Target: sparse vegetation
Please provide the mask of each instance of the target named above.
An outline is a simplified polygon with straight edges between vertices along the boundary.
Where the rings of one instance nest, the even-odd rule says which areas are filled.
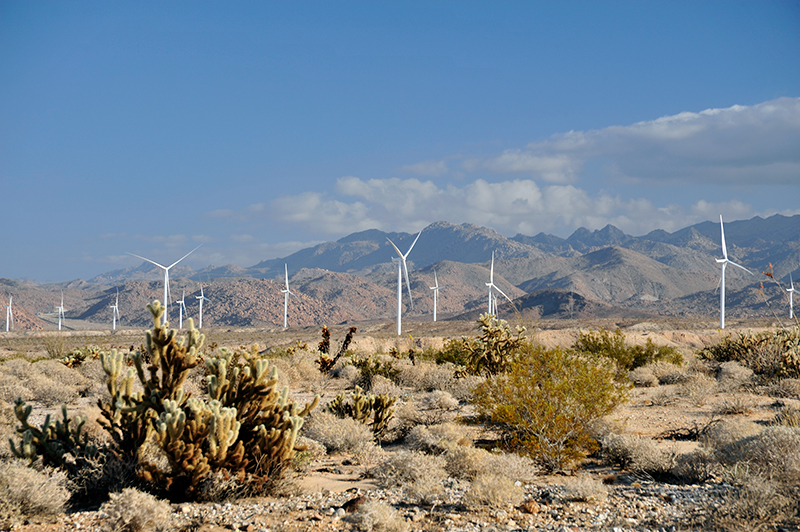
[[[602,328],[595,332],[581,332],[577,341],[573,344],[572,349],[584,354],[608,358],[616,362],[622,372],[626,373],[637,368],[656,362],[666,362],[677,365],[683,364],[683,356],[675,348],[666,346],[656,346],[649,337],[644,345],[627,345],[624,334],[618,328],[612,333]]]
[[[719,362],[735,361],[748,368],[758,375],[768,380],[779,378],[800,378],[800,327],[756,333],[739,333],[735,336],[729,335],[723,338],[718,344],[704,349],[698,352],[698,356],[704,359]]]

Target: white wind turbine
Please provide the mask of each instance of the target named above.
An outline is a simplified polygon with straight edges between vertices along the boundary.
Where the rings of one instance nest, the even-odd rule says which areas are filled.
[[[56,306],[56,309],[58,313],[58,331],[62,330],[62,322],[65,318],[64,311],[64,302],[63,289],[61,292],[61,302],[60,306]]]
[[[409,296],[411,309],[413,310],[413,299],[411,295],[410,286],[408,275],[406,260],[421,234],[421,231],[405,254],[401,253],[398,247],[389,239],[387,239],[397,253],[399,257],[395,259],[391,259],[398,261],[398,278],[397,301],[397,331],[398,337],[401,333],[402,294],[402,278],[404,273]]]
[[[488,314],[496,316],[496,296],[493,296],[492,288],[493,288],[507,299],[513,306],[513,301],[501,290],[494,284],[493,277],[494,250],[492,254],[490,273],[490,283],[485,283],[488,288]]]
[[[284,323],[283,327],[286,328],[288,327],[288,304],[289,294],[299,299],[294,293],[290,291],[289,287],[288,272],[288,265],[285,264],[285,284],[286,288],[280,291],[285,295],[284,306]]]
[[[183,289],[182,294],[182,299],[177,301],[179,305],[179,329],[182,329],[182,326],[183,316],[186,311],[185,298],[185,289]]]
[[[162,317],[162,324],[166,323],[167,319],[167,310],[169,291],[169,270],[199,248],[203,244],[201,244],[179,259],[170,265],[168,266],[164,266],[156,262],[141,256],[128,252],[126,253],[128,254],[146,261],[164,270],[164,313]]]
[[[112,310],[112,329],[116,331],[117,318],[118,320],[119,316],[118,299],[119,301],[118,292],[117,288],[115,303],[114,305],[109,305]]]
[[[196,297],[199,301],[199,328],[203,328],[203,301],[211,301],[204,296],[203,288],[201,284],[201,295]]]
[[[794,287],[792,277],[790,272],[790,288],[786,289],[789,294],[790,312],[790,319],[794,319],[793,308],[793,293],[797,292],[797,291]]]
[[[719,284],[720,294],[720,329],[725,329],[725,276],[726,266],[730,264],[739,268],[753,275],[753,272],[742,266],[729,260],[728,257],[724,233],[724,228],[722,216],[720,214],[721,238],[721,243],[723,258],[721,259],[715,259],[717,263],[721,263],[721,275]]]
[[[435,286],[429,288],[434,291],[434,302],[433,317],[433,321],[436,322],[437,320],[438,291],[442,288],[438,284],[438,280],[435,269],[434,270]]]
[[[9,302],[6,308],[7,309],[6,316],[6,332],[10,331],[13,327],[13,322],[14,322],[12,305],[13,301],[13,296],[9,295]]]

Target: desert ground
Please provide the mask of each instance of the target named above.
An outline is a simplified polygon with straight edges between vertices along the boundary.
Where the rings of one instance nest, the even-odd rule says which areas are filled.
[[[750,462],[732,463],[711,456],[729,440],[746,438],[776,424],[778,413],[800,408],[800,387],[795,379],[762,380],[737,363],[721,364],[698,359],[697,352],[729,335],[774,330],[775,325],[766,321],[735,322],[721,332],[713,320],[668,320],[647,322],[603,320],[526,321],[519,316],[508,322],[526,326],[528,338],[547,347],[571,347],[583,331],[620,328],[628,344],[670,346],[684,355],[683,365],[655,364],[631,373],[629,399],[596,424],[600,449],[556,471],[547,471],[533,461],[497,450],[498,432],[478,421],[470,394],[479,377],[454,378],[452,367],[422,360],[414,364],[398,359],[399,377],[372,379],[370,392],[397,397],[394,416],[381,442],[341,428],[327,433],[319,411],[339,394],[353,392],[359,373],[344,363],[326,377],[315,366],[321,328],[211,328],[204,330],[206,352],[258,345],[278,369],[279,377],[301,405],[320,395],[320,405],[307,419],[302,438],[308,459],[292,475],[279,496],[171,505],[158,522],[138,524],[102,510],[34,514],[12,524],[19,531],[92,530],[243,530],[252,531],[349,530],[610,530],[617,531],[708,530],[799,530],[793,495],[798,477],[787,474],[799,449],[791,449],[781,474],[757,472]],[[0,333],[0,393],[5,407],[0,417],[5,441],[14,433],[13,400],[20,395],[33,407],[36,419],[58,412],[62,401],[73,412],[87,416],[89,436],[103,440],[103,430],[93,421],[98,417],[97,398],[106,393],[99,361],[88,358],[80,367],[68,368],[55,361],[86,345],[126,351],[144,343],[144,330],[126,329],[114,332],[94,330]],[[423,353],[442,348],[447,339],[478,335],[476,322],[407,322],[398,338],[394,323],[361,323],[349,349],[355,354]],[[330,327],[332,350],[342,341],[349,326]],[[202,373],[186,384],[202,395]],[[4,463],[12,460],[7,444],[1,453]],[[751,494],[743,485],[765,485]],[[144,503],[139,512],[158,514]],[[778,499],[789,503],[770,506]]]

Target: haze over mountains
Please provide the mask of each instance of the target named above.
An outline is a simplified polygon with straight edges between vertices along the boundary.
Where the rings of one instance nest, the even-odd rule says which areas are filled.
[[[491,229],[475,225],[438,222],[426,227],[408,259],[414,310],[405,298],[404,317],[427,320],[432,311],[433,270],[437,271],[440,287],[438,312],[441,319],[456,317],[473,319],[486,308],[490,256],[495,251],[495,283],[515,301],[516,309],[529,309],[540,317],[567,317],[620,315],[713,316],[717,315],[719,266],[714,259],[721,256],[719,223],[705,222],[670,233],[660,230],[635,238],[610,225],[594,232],[581,228],[565,239],[547,234],[504,236]],[[211,301],[204,305],[204,323],[208,326],[255,326],[282,325],[284,264],[288,265],[291,288],[300,297],[289,302],[289,326],[394,319],[396,304],[397,265],[390,261],[395,254],[387,237],[405,252],[417,235],[367,230],[299,251],[287,257],[263,261],[250,267],[213,266],[197,271],[179,265],[170,271],[172,301],[179,299],[185,289],[188,315],[196,318],[200,282]],[[163,297],[163,272],[147,262],[135,267],[111,271],[91,279],[46,285],[0,278],[0,303],[13,293],[17,329],[53,328],[50,317],[63,289],[67,319],[110,324],[111,308],[118,288],[122,326],[148,326],[147,302]],[[754,277],[732,268],[726,278],[729,317],[751,317],[784,314],[784,293],[762,273],[772,263],[777,280],[788,287],[789,273],[797,270],[800,257],[800,216],[774,216],[724,224],[730,258],[759,273]],[[500,305],[499,315],[514,313],[510,304]],[[170,320],[177,325],[177,306],[171,307]]]

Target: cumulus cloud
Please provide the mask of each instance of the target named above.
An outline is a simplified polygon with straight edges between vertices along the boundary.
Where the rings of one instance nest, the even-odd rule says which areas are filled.
[[[280,221],[289,222],[326,234],[342,234],[374,228],[380,229],[382,225],[378,219],[370,217],[367,205],[359,201],[348,203],[326,197],[326,195],[314,192],[308,192],[297,195],[283,197],[273,201],[271,205],[271,215]]]
[[[709,109],[698,113],[686,112],[625,126],[615,126],[583,132],[570,132],[553,136],[543,142],[533,143],[520,150],[508,150],[489,159],[465,161],[464,168],[469,171],[484,169],[497,173],[525,173],[549,183],[574,183],[588,161],[601,161],[608,177],[629,182],[684,182],[714,184],[800,184],[800,98],[782,98],[752,106],[734,106],[722,109]]]

